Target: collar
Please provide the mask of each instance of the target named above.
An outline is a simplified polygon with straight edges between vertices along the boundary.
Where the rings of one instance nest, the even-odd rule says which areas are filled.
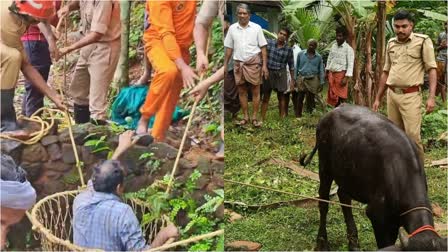
[[[120,201],[121,203],[121,198],[118,196],[112,193],[108,193],[98,192],[93,190],[93,197],[97,199],[104,200],[111,200]]]
[[[394,38],[396,38],[396,42],[402,44],[409,43],[407,42],[413,41],[413,40],[415,37],[414,33],[412,32],[406,41],[403,42],[399,41],[397,37]]]
[[[313,57],[316,57],[318,55],[317,51],[315,51]],[[305,55],[308,56],[309,55],[307,50],[305,50]]]
[[[249,27],[251,27],[251,23],[253,22],[249,21],[246,27],[243,28],[240,24],[241,23],[237,22],[237,28],[241,29],[245,29]]]
[[[336,40],[336,43],[335,43],[338,48],[346,47],[344,46],[348,44],[347,43],[345,40],[342,45],[341,43],[341,46],[339,46]]]

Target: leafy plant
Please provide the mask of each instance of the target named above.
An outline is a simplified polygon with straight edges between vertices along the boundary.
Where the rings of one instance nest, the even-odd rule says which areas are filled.
[[[146,164],[144,165],[147,167],[151,167],[152,169],[150,175],[151,175],[153,171],[157,170],[160,166],[161,165],[161,161],[157,159],[155,159],[154,153],[150,152],[147,152],[140,155],[139,160],[147,160]]]
[[[107,145],[106,138],[108,136],[103,135],[98,139],[93,139],[89,140],[84,143],[84,146],[91,147],[92,147],[92,153],[97,153],[105,151],[107,151],[107,158],[110,159],[113,153],[112,149]],[[84,138],[87,139],[91,137],[96,135],[96,133],[92,133],[94,134],[89,134],[89,135]]]
[[[164,192],[160,192],[152,186],[145,188],[135,193],[126,194],[126,198],[137,198],[147,203],[151,206],[151,212],[143,214],[143,224],[154,220],[160,218],[162,214],[168,214],[172,222],[175,223],[177,215],[182,211],[185,212],[190,220],[186,226],[180,229],[181,240],[189,237],[211,232],[219,228],[223,228],[223,224],[221,219],[217,219],[214,215],[219,206],[223,204],[224,200],[224,189],[214,190],[215,196],[205,195],[204,197],[206,201],[203,205],[198,207],[196,202],[191,196],[196,188],[196,183],[202,174],[196,169],[189,177],[184,184],[174,183],[172,191],[180,192],[180,195],[168,195]],[[223,250],[224,244],[223,236],[213,238],[204,240],[197,242],[189,247],[187,251]],[[151,153],[145,153],[140,156],[141,159],[152,158]],[[160,183],[167,185],[170,177],[167,174]]]
[[[422,137],[425,139],[433,139],[439,137],[440,134],[446,131],[447,122],[448,118],[448,111],[446,110],[439,110],[430,114],[426,114],[423,116],[422,129]]]
[[[215,136],[220,133],[221,129],[220,125],[217,124],[213,122],[212,122],[208,124],[203,127],[204,132],[210,134],[214,135]]]

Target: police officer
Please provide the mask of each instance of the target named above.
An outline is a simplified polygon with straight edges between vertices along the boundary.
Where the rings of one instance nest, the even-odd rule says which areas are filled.
[[[386,51],[386,59],[382,75],[379,84],[379,89],[372,109],[377,112],[382,97],[387,87],[387,110],[388,118],[407,133],[408,136],[415,141],[418,147],[420,158],[424,161],[424,152],[420,134],[422,118],[420,110],[422,101],[421,86],[423,84],[424,74],[427,70],[429,77],[429,94],[426,105],[426,113],[431,113],[435,105],[435,95],[437,75],[436,71],[437,67],[434,55],[434,49],[431,39],[425,35],[413,33],[414,21],[412,14],[405,10],[399,10],[394,17],[394,29],[396,36],[389,40]]]

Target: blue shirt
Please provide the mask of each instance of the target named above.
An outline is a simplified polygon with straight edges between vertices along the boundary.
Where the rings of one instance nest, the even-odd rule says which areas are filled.
[[[296,79],[298,75],[305,77],[319,75],[321,85],[322,84],[323,84],[325,79],[325,75],[322,58],[316,51],[315,55],[310,59],[308,56],[308,54],[307,50],[303,50],[298,54],[297,59],[297,69],[295,72]]]
[[[130,206],[122,202],[119,197],[113,194],[97,192],[91,188],[81,193],[75,198],[73,208],[73,232],[74,244],[82,247],[100,249],[108,251],[117,251],[140,250],[147,249],[146,242],[143,236],[139,222]]]

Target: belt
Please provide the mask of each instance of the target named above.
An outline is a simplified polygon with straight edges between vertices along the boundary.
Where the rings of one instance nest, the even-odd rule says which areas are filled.
[[[395,93],[398,94],[405,94],[409,93],[418,92],[420,91],[420,86],[414,86],[406,88],[400,88],[389,86],[387,87]]]

